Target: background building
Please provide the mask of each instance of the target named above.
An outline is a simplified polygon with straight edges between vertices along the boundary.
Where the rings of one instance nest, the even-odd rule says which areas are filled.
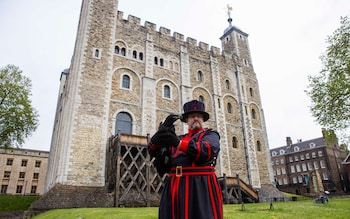
[[[296,143],[292,143],[291,137],[286,137],[286,146],[275,148],[270,150],[274,177],[277,188],[282,191],[301,195],[310,194],[319,194],[320,192],[327,191],[334,193],[341,193],[347,191],[348,182],[346,179],[346,173],[345,168],[342,163],[346,156],[346,151],[340,148],[337,143],[328,143],[324,134],[323,137],[313,139],[305,141],[298,140]]]
[[[49,152],[45,151],[32,150],[28,149],[9,149],[5,150],[1,148],[0,151],[0,176],[1,194],[29,195],[40,195],[44,194],[44,189],[48,160]]]
[[[262,189],[263,185],[271,185],[273,181],[268,142],[258,82],[252,63],[247,33],[233,25],[230,17],[228,27],[220,38],[222,46],[222,50],[189,37],[185,40],[182,34],[175,32],[171,35],[171,31],[163,26],[158,29],[155,24],[147,21],[141,26],[140,18],[129,15],[125,20],[123,12],[118,11],[118,0],[99,1],[95,0],[83,0],[75,47],[70,67],[62,72],[46,182],[45,192],[71,190],[83,195],[82,188],[91,188],[90,192],[101,193],[106,185],[108,163],[106,154],[110,150],[109,145],[110,136],[120,132],[125,135],[145,137],[156,132],[159,123],[170,113],[182,113],[182,104],[195,98],[204,102],[211,117],[206,123],[208,127],[218,130],[221,136],[221,152],[217,164],[217,175],[235,176],[239,174],[239,178],[255,189]],[[187,125],[178,121],[175,125],[178,133],[187,132]]]

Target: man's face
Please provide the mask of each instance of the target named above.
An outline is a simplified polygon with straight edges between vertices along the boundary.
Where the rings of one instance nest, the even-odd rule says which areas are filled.
[[[204,123],[202,114],[198,113],[191,113],[190,115],[189,113],[187,120],[187,124],[189,128],[190,129],[192,130],[201,128],[203,127],[203,123]]]

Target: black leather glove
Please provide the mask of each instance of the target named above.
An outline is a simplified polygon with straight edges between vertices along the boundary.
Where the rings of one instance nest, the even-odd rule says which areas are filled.
[[[154,134],[151,139],[151,142],[155,145],[161,147],[166,147],[177,146],[179,142],[178,138],[175,133],[175,132],[167,130],[160,130]]]
[[[180,115],[174,114],[170,114],[165,120],[163,124],[164,126],[169,128],[172,127],[174,122],[180,118]]]
[[[170,146],[177,147],[180,141],[178,137],[175,132],[170,132],[168,136],[168,140],[170,144]]]

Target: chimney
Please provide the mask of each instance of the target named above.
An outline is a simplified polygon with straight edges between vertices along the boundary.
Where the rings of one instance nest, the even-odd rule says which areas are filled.
[[[289,147],[293,144],[292,143],[291,137],[286,137],[286,143],[287,147]]]

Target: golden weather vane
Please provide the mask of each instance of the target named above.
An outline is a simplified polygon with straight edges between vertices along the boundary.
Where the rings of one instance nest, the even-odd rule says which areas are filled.
[[[227,13],[229,18],[231,18],[232,7],[228,4],[227,5]]]

